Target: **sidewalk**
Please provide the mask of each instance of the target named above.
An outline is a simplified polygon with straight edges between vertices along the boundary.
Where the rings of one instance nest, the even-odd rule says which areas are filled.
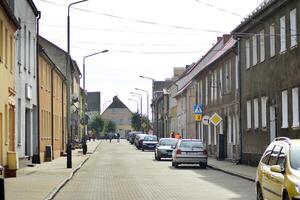
[[[9,178],[5,179],[5,194],[6,200],[13,200],[18,199],[27,200],[32,200],[51,199],[59,190],[63,185],[67,183],[81,166],[89,159],[90,155],[94,152],[101,142],[100,140],[93,142],[87,142],[88,150],[87,155],[83,155],[81,150],[76,150],[78,149],[72,151],[72,169],[66,168],[67,158],[65,157],[60,157],[50,162],[45,162],[41,164],[36,165],[33,167],[27,167],[17,170],[17,178]]]
[[[240,164],[237,165],[237,164],[227,161],[221,161],[214,159],[216,158],[210,158],[209,156],[208,161],[208,167],[209,167],[213,169],[221,171],[229,174],[243,178],[254,182],[255,181],[256,173],[256,167],[249,166]]]

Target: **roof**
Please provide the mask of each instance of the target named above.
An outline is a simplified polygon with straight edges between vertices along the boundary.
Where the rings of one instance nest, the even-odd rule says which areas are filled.
[[[207,53],[190,68],[186,71],[186,72],[181,78],[176,81],[176,85],[178,85],[178,91],[182,92],[188,87],[187,85],[202,71],[208,67],[213,63],[219,59],[224,55],[231,49],[234,47],[237,41],[231,35],[227,42],[226,40],[225,42],[224,35],[223,38],[218,41]]]
[[[20,27],[21,29],[21,27],[18,21],[13,13],[13,12],[6,1],[2,0],[0,0],[0,4],[3,8],[4,11],[9,19],[15,26],[15,27],[19,29]]]
[[[110,108],[127,108],[128,109],[126,105],[116,96],[113,97],[113,102],[108,106],[108,110]]]

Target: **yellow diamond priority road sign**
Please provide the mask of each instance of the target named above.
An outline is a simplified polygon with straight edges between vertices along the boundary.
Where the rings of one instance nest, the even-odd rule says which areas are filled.
[[[211,116],[210,121],[210,122],[214,124],[214,126],[217,126],[222,120],[222,118],[216,113],[215,113]]]

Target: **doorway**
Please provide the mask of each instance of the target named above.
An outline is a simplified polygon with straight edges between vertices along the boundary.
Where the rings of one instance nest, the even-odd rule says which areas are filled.
[[[25,154],[26,156],[30,156],[31,154],[31,110],[27,108],[26,107],[25,114]]]

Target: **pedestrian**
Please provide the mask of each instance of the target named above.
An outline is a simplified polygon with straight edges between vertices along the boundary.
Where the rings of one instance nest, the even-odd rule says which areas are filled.
[[[120,133],[117,133],[117,142],[120,142]]]
[[[96,137],[96,135],[94,133],[92,136],[93,141],[95,141]]]
[[[108,137],[109,135],[109,138],[110,144],[112,140],[114,135],[113,133],[109,133]]]

